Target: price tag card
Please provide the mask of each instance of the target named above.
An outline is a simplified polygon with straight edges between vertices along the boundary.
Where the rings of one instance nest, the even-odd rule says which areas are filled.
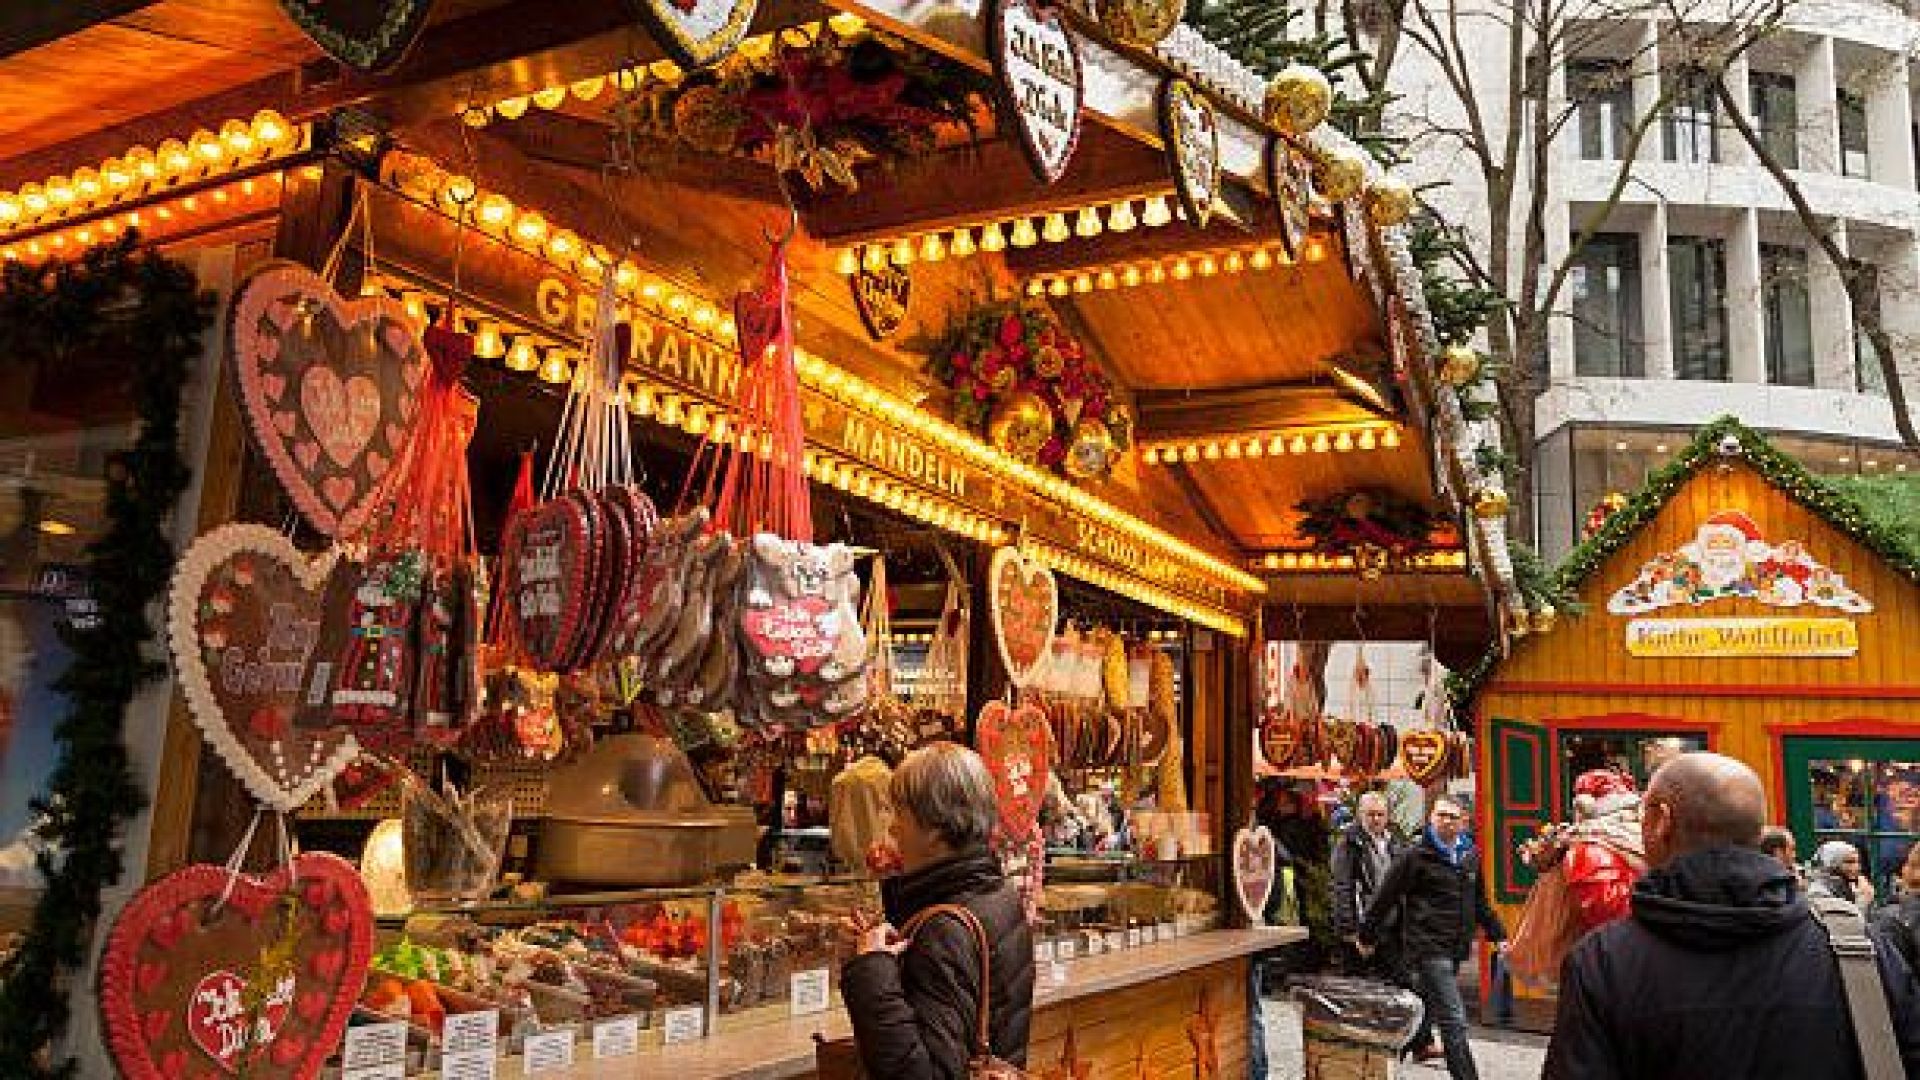
[[[1067,982],[1068,974],[1066,964],[1056,961],[1047,965],[1048,976],[1054,986],[1063,986]]]
[[[1140,947],[1143,943],[1143,937],[1141,928],[1137,927],[1130,927],[1126,932],[1126,947],[1131,948],[1135,948]]]
[[[1164,942],[1170,942],[1177,936],[1176,931],[1175,924],[1171,922],[1158,924],[1158,940]]]
[[[1109,952],[1117,952],[1123,950],[1129,945],[1127,932],[1117,930],[1109,932],[1106,936],[1106,947]]]
[[[1035,962],[1043,964],[1052,962],[1055,958],[1055,943],[1050,939],[1042,939],[1035,942]]]
[[[830,977],[828,969],[822,968],[796,972],[790,976],[790,1016],[802,1016],[825,1012],[829,1006]]]
[[[492,1057],[497,1051],[499,1014],[496,1009],[448,1015],[445,1019],[442,1034],[442,1049],[445,1056],[483,1052]]]
[[[574,1042],[572,1031],[563,1030],[526,1035],[522,1055],[524,1075],[530,1076],[564,1070],[572,1066],[574,1057]]]
[[[343,1041],[341,1055],[343,1080],[400,1080],[404,1077],[408,1026],[402,1021],[349,1027]]]
[[[1086,954],[1091,957],[1101,955],[1105,950],[1105,935],[1099,932],[1090,932],[1086,937],[1085,943],[1086,947]]]
[[[667,1010],[662,1018],[663,1044],[670,1045],[694,1041],[704,1037],[704,1011],[702,1007],[694,1006]]]
[[[442,1053],[440,1072],[441,1080],[496,1080],[497,1058],[492,1050]]]
[[[593,1054],[596,1059],[601,1059],[633,1055],[638,1051],[639,1017],[630,1015],[601,1021],[594,1024],[592,1030]]]
[[[1055,952],[1055,958],[1060,961],[1072,960],[1076,957],[1077,949],[1075,941],[1071,937],[1059,939],[1056,943]]]

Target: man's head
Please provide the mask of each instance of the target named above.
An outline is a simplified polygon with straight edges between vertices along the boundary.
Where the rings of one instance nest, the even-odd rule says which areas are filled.
[[[1652,866],[1662,866],[1676,856],[1713,847],[1757,847],[1767,811],[1761,779],[1744,763],[1713,752],[1696,752],[1679,755],[1659,769],[1650,782],[1642,805],[1642,841]]]
[[[1856,881],[1860,878],[1862,869],[1860,852],[1853,845],[1842,841],[1829,841],[1820,845],[1816,852],[1815,863],[1824,872],[1836,875],[1847,881]]]
[[[1759,844],[1761,852],[1781,862],[1782,866],[1790,870],[1795,869],[1797,864],[1797,841],[1791,830],[1781,826],[1768,826],[1763,830]]]
[[[1358,818],[1364,829],[1376,837],[1385,834],[1389,821],[1389,811],[1385,798],[1376,792],[1368,792],[1361,795],[1358,801]]]
[[[1429,821],[1436,837],[1443,843],[1451,844],[1457,841],[1464,827],[1464,811],[1460,803],[1449,796],[1441,795],[1434,800],[1430,810]]]

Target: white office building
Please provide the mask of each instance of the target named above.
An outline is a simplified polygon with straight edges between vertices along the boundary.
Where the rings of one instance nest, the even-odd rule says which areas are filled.
[[[1542,549],[1556,559],[1576,541],[1589,510],[1610,492],[1630,492],[1701,423],[1731,412],[1821,473],[1920,473],[1920,458],[1900,448],[1879,367],[1863,335],[1856,335],[1841,280],[1801,226],[1789,201],[1691,73],[1677,27],[1652,19],[1612,19],[1566,35],[1579,51],[1551,58],[1552,116],[1569,104],[1575,111],[1553,145],[1545,220],[1549,267],[1565,261],[1572,239],[1609,196],[1635,122],[1669,94],[1676,104],[1642,139],[1625,190],[1574,260],[1551,339],[1548,386],[1534,404],[1539,436],[1535,466]],[[1831,220],[1846,253],[1873,266],[1881,314],[1896,343],[1908,396],[1920,394],[1920,22],[1892,0],[1788,0],[1786,26],[1759,43],[1731,69],[1729,88],[1775,155],[1792,169],[1814,210]],[[1436,65],[1404,41],[1394,70],[1395,130],[1418,137],[1410,169],[1453,184],[1431,199],[1485,242],[1487,205],[1478,167],[1463,146],[1436,130],[1459,126],[1461,107]],[[1514,0],[1450,0],[1461,7],[1488,6],[1459,20],[1475,90],[1494,132],[1503,130],[1511,64],[1506,21]],[[1449,0],[1413,0],[1444,16]]]

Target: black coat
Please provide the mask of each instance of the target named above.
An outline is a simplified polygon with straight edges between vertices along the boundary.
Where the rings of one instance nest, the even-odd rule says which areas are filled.
[[[1684,855],[1649,873],[1635,888],[1631,916],[1594,932],[1577,945],[1563,968],[1556,1027],[1543,1076],[1552,1080],[1695,1080],[1702,1077],[1738,1077],[1744,1080],[1853,1080],[1862,1076],[1838,968],[1824,929],[1815,920],[1790,871],[1770,857],[1750,849],[1716,848]],[[1875,934],[1880,967],[1908,1075],[1920,1077],[1920,1013],[1915,1013],[1912,977],[1900,955]]]
[[[1428,831],[1418,842],[1395,858],[1362,919],[1359,934],[1362,941],[1377,947],[1397,916],[1400,930],[1398,953],[1410,964],[1437,957],[1463,962],[1470,954],[1476,923],[1492,942],[1505,940],[1506,930],[1488,902],[1476,849],[1467,844],[1457,864],[1441,851]]]
[[[1902,892],[1897,899],[1878,908],[1872,918],[1872,925],[1885,939],[1899,951],[1910,969],[1920,972],[1920,895]]]
[[[1368,839],[1364,826],[1356,822],[1347,828],[1333,846],[1331,865],[1333,927],[1337,937],[1343,939],[1357,934],[1361,919],[1379,887],[1367,849]],[[1390,861],[1408,850],[1408,845],[1389,832],[1387,849]]]
[[[976,941],[961,920],[945,915],[932,918],[898,957],[879,951],[854,958],[843,968],[841,988],[867,1075],[879,1080],[962,1080],[974,1051],[981,969]],[[1032,941],[1018,887],[1004,879],[995,856],[984,850],[973,850],[883,883],[883,901],[889,922],[902,927],[921,909],[938,904],[962,904],[978,916],[992,944],[990,1042],[995,1055],[1019,1066],[1026,1058],[1035,974]]]

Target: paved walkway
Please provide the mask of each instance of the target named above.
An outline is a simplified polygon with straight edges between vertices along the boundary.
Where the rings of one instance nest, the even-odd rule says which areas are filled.
[[[1539,1036],[1503,1030],[1475,1028],[1473,1032],[1474,1053],[1481,1080],[1536,1080],[1545,1058],[1546,1038]],[[1268,997],[1263,1003],[1267,1029],[1269,1056],[1272,1063],[1269,1080],[1302,1080],[1301,1032],[1297,1009],[1288,1001]],[[1442,1062],[1436,1062],[1426,1065],[1403,1064],[1395,1075],[1402,1080],[1445,1080],[1447,1074]]]

